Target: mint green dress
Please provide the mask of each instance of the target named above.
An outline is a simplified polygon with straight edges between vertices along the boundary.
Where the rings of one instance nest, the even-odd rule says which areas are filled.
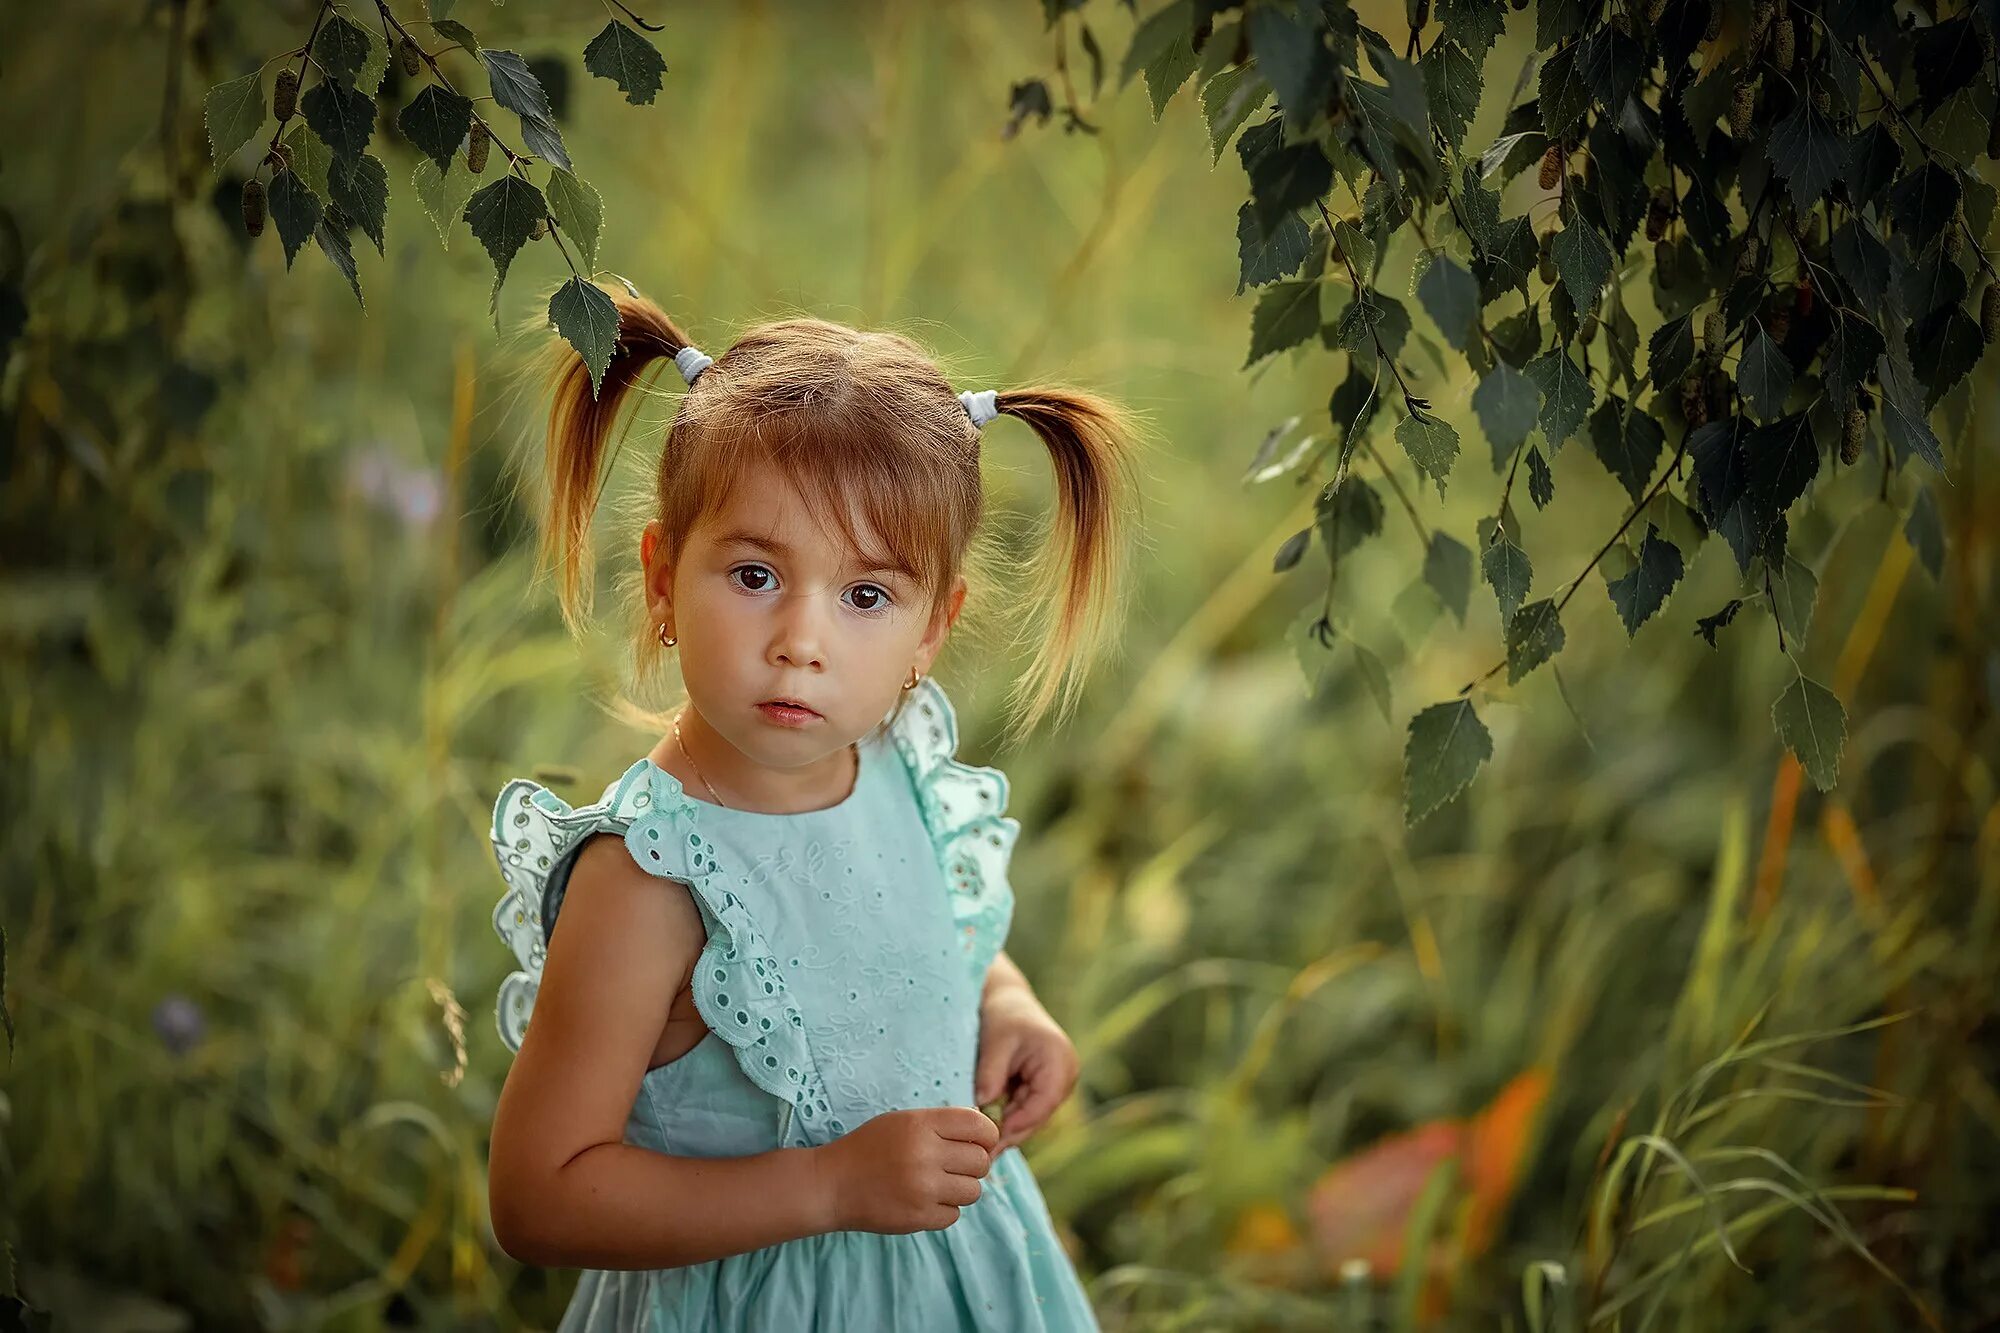
[[[695,1006],[710,1031],[688,1054],[644,1075],[626,1126],[624,1141],[668,1154],[723,1158],[828,1142],[889,1110],[973,1104],[981,987],[1011,923],[1013,897],[1006,873],[1019,822],[1003,814],[1009,785],[1000,770],[957,762],[955,716],[943,689],[926,676],[858,747],[860,769],[850,796],[828,809],[783,815],[738,810],[695,799],[648,757],[636,761],[591,804],[573,808],[536,782],[515,778],[499,793],[491,836],[507,887],[493,922],[520,964],[497,994],[500,1038],[518,1051],[574,856],[594,832],[615,832],[645,870],[689,887],[708,932],[691,984]],[[1019,1148],[996,1157],[978,1198],[947,1228],[900,1235],[839,1230],[676,1269],[584,1270],[558,1333],[649,1331],[972,1331],[1097,1330],[1091,1306]]]

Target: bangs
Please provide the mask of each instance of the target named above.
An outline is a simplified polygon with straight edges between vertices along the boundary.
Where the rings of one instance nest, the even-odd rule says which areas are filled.
[[[903,426],[887,413],[843,413],[823,403],[736,420],[726,427],[714,420],[701,423],[701,442],[677,463],[690,492],[703,500],[683,532],[726,507],[738,487],[762,464],[785,477],[817,524],[828,534],[838,534],[859,565],[898,571],[931,596],[933,608],[943,599],[946,574],[955,566],[954,531],[969,530],[978,516],[956,513],[964,504],[963,487],[927,431]]]

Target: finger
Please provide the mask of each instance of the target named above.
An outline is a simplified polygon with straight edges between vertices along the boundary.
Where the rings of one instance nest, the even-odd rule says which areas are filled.
[[[988,1149],[982,1146],[968,1143],[951,1143],[942,1159],[943,1170],[951,1174],[975,1178],[983,1177],[989,1172],[992,1156]]]
[[[999,1129],[987,1115],[975,1107],[955,1107],[943,1108],[947,1114],[941,1118],[938,1128],[940,1135],[948,1139],[975,1144],[982,1148],[988,1148],[998,1139]]]
[[[1041,1126],[1061,1101],[1060,1085],[1047,1077],[1039,1076],[1021,1087],[1007,1108],[1000,1130],[1000,1140],[1005,1144],[1018,1143]]]
[[[975,1101],[983,1103],[993,1100],[1007,1088],[1019,1042],[1009,1037],[1000,1036],[981,1044],[975,1079]]]

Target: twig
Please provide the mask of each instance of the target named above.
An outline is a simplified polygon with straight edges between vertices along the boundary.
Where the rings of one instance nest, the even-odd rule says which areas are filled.
[[[426,52],[390,10],[385,0],[375,0],[376,7],[385,20],[415,47],[439,83],[449,91],[458,93],[431,53]],[[510,149],[485,119],[474,114],[474,118],[485,128],[494,146],[498,147],[508,159],[510,172],[531,185],[522,164],[531,159]],[[548,235],[555,240],[558,249],[575,277],[587,277],[579,269],[561,240],[556,218],[545,205],[544,216],[548,224]]]
[[[1644,509],[1664,488],[1674,475],[1681,457],[1685,454],[1689,437],[1694,432],[1687,432],[1666,469],[1643,498],[1637,501],[1624,520],[1577,575],[1567,584],[1567,590],[1553,609],[1558,617],[1586,578]],[[1463,696],[1508,665],[1504,655],[1500,661],[1460,689],[1457,694]]]

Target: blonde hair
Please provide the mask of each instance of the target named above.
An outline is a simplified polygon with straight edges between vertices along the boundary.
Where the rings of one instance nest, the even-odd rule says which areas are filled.
[[[955,578],[1004,592],[1034,653],[1010,695],[1008,726],[1018,738],[1051,712],[1067,717],[1094,660],[1114,642],[1126,588],[1137,497],[1132,416],[1101,396],[1067,387],[1043,386],[997,392],[996,409],[1027,424],[1046,447],[1054,470],[1056,513],[1022,588],[993,576],[1020,561],[982,543],[981,434],[929,352],[899,332],[857,330],[825,319],[798,316],[757,324],[719,355],[682,396],[663,440],[644,517],[664,527],[664,558],[673,563],[702,519],[723,506],[746,461],[765,460],[789,475],[814,517],[861,550],[848,505],[864,516],[889,549],[863,553],[906,571],[927,591],[931,619],[943,614]],[[617,344],[595,395],[584,359],[560,335],[548,333],[528,377],[549,396],[537,571],[553,575],[562,616],[572,633],[581,634],[591,608],[594,564],[591,537],[619,412],[649,369],[691,345],[688,335],[656,303],[633,292],[607,289],[621,319]],[[643,679],[665,654],[639,596],[632,625],[635,665]]]

